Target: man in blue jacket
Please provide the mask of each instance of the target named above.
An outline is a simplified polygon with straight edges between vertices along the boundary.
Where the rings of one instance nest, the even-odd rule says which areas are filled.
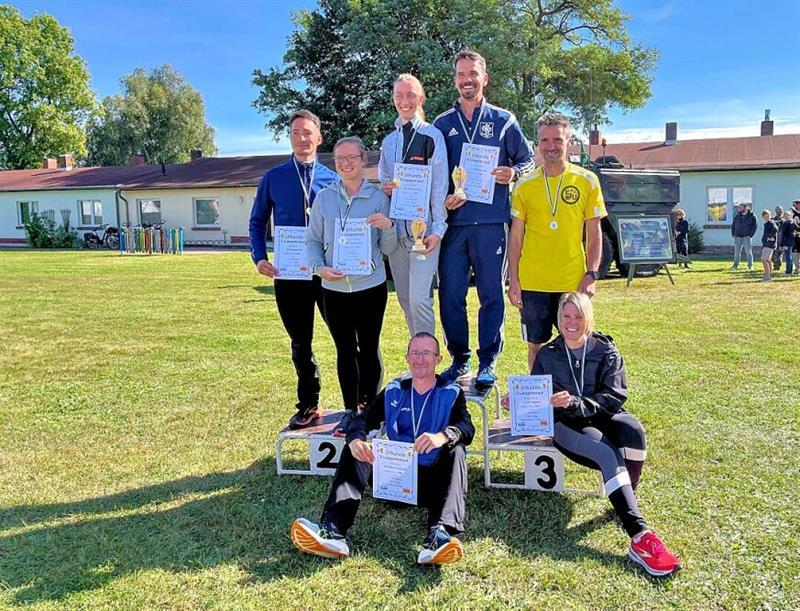
[[[439,290],[440,313],[448,350],[452,357],[452,366],[441,375],[451,380],[469,374],[471,357],[466,301],[471,270],[474,271],[480,307],[478,318],[478,353],[479,368],[476,382],[482,385],[492,385],[496,379],[494,367],[503,345],[504,295],[504,264],[506,257],[506,228],[510,219],[509,184],[533,169],[533,153],[514,115],[509,111],[486,103],[483,92],[489,78],[484,57],[474,51],[463,50],[454,57],[455,76],[454,83],[460,97],[452,108],[437,117],[433,123],[443,134],[448,154],[450,172],[461,163],[462,149],[466,143],[499,148],[498,164],[492,173],[497,180],[491,204],[456,197],[452,183],[444,206],[448,209],[448,230],[442,241],[439,268],[440,281]]]
[[[321,280],[317,275],[308,280],[281,280],[277,269],[268,259],[266,243],[266,229],[271,215],[275,226],[306,227],[314,199],[319,191],[338,179],[338,175],[317,160],[317,149],[322,141],[319,118],[308,110],[298,110],[290,116],[290,138],[293,154],[288,161],[269,170],[260,181],[249,221],[249,234],[252,259],[259,273],[274,280],[274,292],[278,311],[291,342],[292,359],[297,375],[297,411],[289,421],[290,428],[299,428],[310,425],[318,416],[318,401],[320,390],[320,378],[312,347],[315,303],[323,316]]]
[[[351,553],[345,536],[353,523],[365,488],[369,483],[375,458],[367,433],[384,423],[387,437],[391,440],[413,443],[418,456],[418,503],[428,508],[428,534],[417,559],[419,564],[441,564],[457,562],[463,557],[463,548],[455,536],[464,530],[467,483],[466,447],[474,438],[474,427],[467,409],[464,394],[458,383],[445,381],[434,373],[442,359],[436,337],[421,331],[410,340],[406,357],[412,377],[394,380],[352,422],[347,433],[345,446],[319,524],[303,518],[296,519],[291,528],[291,540],[301,551],[329,558],[345,558]]]

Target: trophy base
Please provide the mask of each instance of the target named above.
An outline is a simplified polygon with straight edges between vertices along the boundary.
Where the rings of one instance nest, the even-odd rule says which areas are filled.
[[[460,199],[467,199],[467,195],[465,191],[462,189],[456,189],[453,194],[456,197]]]
[[[412,252],[419,253],[423,253],[426,251],[426,247],[422,244],[415,244],[411,247]]]

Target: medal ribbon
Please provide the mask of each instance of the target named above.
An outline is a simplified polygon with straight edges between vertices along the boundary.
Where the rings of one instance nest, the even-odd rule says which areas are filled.
[[[341,204],[339,207],[339,224],[342,236],[344,233],[345,227],[350,214],[352,201],[356,197],[357,193],[352,197],[348,197],[345,190],[343,193],[343,185],[340,181],[339,186],[339,191],[340,203],[344,200],[346,212],[344,216],[342,216],[341,209]]]
[[[553,219],[555,219],[559,202],[559,197],[564,176],[566,173],[566,167],[559,180],[555,196],[555,200],[552,198],[550,190],[548,177],[543,166],[542,168],[548,201]]]
[[[294,164],[303,194],[304,198],[304,217],[306,225],[308,224],[308,218],[311,202],[310,195],[311,197],[311,191],[313,187],[313,182],[316,169],[316,158],[311,164],[311,171],[308,183],[306,183],[305,174],[305,168],[301,175],[301,173],[296,158],[293,157]]]
[[[573,369],[571,352],[569,348],[565,343],[570,370],[573,380],[578,391],[578,396],[583,397],[583,392],[585,377],[585,362],[588,343],[588,337],[587,337],[583,347],[582,358],[581,357],[580,368],[581,369],[580,376],[581,378],[579,387],[577,378]]]
[[[435,384],[427,393],[422,405],[419,417],[416,419],[414,407],[414,397],[415,391],[412,383],[411,394],[412,427],[414,435],[414,440],[416,440],[419,427],[423,415],[428,401],[435,387]]]
[[[482,116],[485,104],[485,98],[479,107],[477,116],[474,122],[472,133],[470,135],[462,118],[462,114],[458,108],[457,113],[458,118],[469,144],[473,144],[474,139],[477,133],[478,128],[480,120]],[[475,116],[474,112],[472,116]]]

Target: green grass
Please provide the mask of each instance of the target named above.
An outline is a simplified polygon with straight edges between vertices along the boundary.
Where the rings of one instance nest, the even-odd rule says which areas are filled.
[[[602,281],[596,301],[598,328],[614,336],[627,362],[631,395],[628,406],[644,423],[651,446],[640,492],[641,507],[650,524],[685,561],[685,570],[669,582],[648,579],[625,559],[627,538],[610,516],[605,498],[484,489],[479,460],[471,456],[465,561],[441,570],[417,568],[413,563],[425,529],[421,511],[391,509],[367,497],[351,535],[355,555],[340,564],[301,555],[291,545],[287,529],[295,516],[318,516],[330,479],[276,476],[273,442],[294,408],[294,379],[287,339],[278,319],[271,286],[256,275],[246,253],[122,258],[111,253],[0,251],[0,605],[38,608],[435,608],[788,608],[800,606],[799,537],[800,371],[798,317],[800,280],[779,278],[770,285],[759,284],[757,273],[729,272],[724,261],[702,261],[688,271],[675,271],[676,287],[665,278]],[[387,376],[402,372],[406,333],[395,298],[391,294],[383,338]],[[525,355],[517,313],[508,311],[500,376],[524,372]],[[321,324],[315,345],[323,376],[325,406],[339,404],[332,342]],[[473,329],[477,302],[470,291]]]

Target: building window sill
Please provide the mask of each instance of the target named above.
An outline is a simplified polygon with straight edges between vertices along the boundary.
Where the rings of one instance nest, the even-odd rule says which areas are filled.
[[[702,229],[721,229],[730,230],[731,226],[731,224],[704,224]]]
[[[221,227],[217,226],[195,226],[191,227],[192,232],[193,231],[221,231],[222,229]]]

